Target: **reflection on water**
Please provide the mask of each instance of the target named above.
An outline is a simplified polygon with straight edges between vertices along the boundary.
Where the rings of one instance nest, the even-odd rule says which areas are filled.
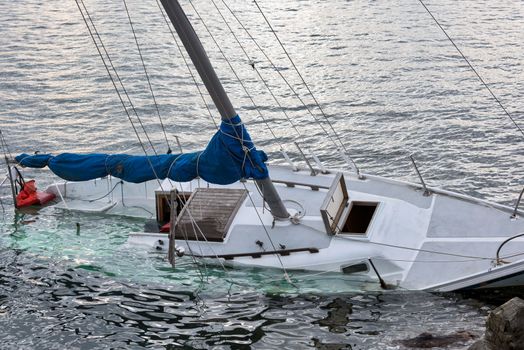
[[[395,340],[426,331],[447,333],[451,330],[464,329],[480,334],[485,309],[479,310],[477,305],[451,296],[440,297],[424,293],[380,292],[367,293],[321,294],[273,294],[233,287],[229,293],[214,289],[214,284],[206,284],[200,291],[191,291],[177,283],[159,285],[154,283],[143,284],[112,278],[71,268],[66,269],[16,250],[3,251],[0,257],[7,263],[0,271],[0,281],[2,285],[0,325],[10,331],[0,336],[7,348],[23,347],[30,348],[138,348],[142,346],[174,348],[181,346],[206,349],[214,346],[239,347],[249,345],[260,348],[289,348],[306,347],[350,349],[392,348]]]

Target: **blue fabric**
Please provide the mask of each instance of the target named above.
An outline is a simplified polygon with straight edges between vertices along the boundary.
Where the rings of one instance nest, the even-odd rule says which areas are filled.
[[[16,161],[23,166],[35,168],[42,168],[47,166],[58,176],[69,181],[85,181],[111,175],[128,182],[139,183],[157,178],[162,179],[169,178],[178,182],[187,182],[199,176],[206,181],[216,184],[231,184],[243,178],[265,179],[270,175],[264,162],[268,159],[265,153],[256,149],[245,127],[241,122],[240,117],[236,116],[228,121],[222,121],[220,128],[211,139],[205,150],[199,152],[180,154],[169,154],[154,156],[135,156],[123,154],[79,154],[65,153],[54,156],[50,154],[41,154],[33,155],[21,154],[16,157]]]

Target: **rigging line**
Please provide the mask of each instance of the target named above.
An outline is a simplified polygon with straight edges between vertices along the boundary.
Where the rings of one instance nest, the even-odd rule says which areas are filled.
[[[313,93],[295,64],[290,55],[270,23],[268,19],[262,10],[257,1],[258,0],[253,0],[259,11],[262,16],[274,35],[284,52],[287,57],[291,63],[294,69],[300,78],[302,82],[313,99],[316,105],[325,119],[333,133],[343,148],[346,153],[349,153],[345,145],[342,141],[339,135],[336,131],[333,125],[326,114]]]
[[[162,6],[158,0],[156,0],[157,5],[170,32],[174,40],[176,45],[192,79],[194,84],[197,89],[200,96],[208,112],[209,116],[217,130],[219,127],[215,120],[209,107],[206,101],[203,93],[197,81],[195,76],[190,67],[189,63],[186,58],[176,36],[171,27],[171,25],[167,18]]]
[[[203,254],[202,245],[201,246],[200,241],[198,238],[198,234],[195,227],[196,223],[196,221],[192,219],[190,222],[191,222],[192,227],[200,254],[204,255]],[[202,260],[202,262],[204,269],[206,278],[206,282],[210,281],[209,280],[209,275],[207,265],[205,260]]]
[[[142,141],[137,129],[133,121],[126,105],[123,99],[114,79],[106,62],[95,38],[84,14],[80,6],[79,1],[82,2],[82,0],[75,0],[81,15],[98,52],[114,88],[127,116],[142,148],[147,155],[145,148]]]
[[[14,159],[12,154],[9,149],[7,142],[1,129],[0,131],[0,140],[2,147],[3,150],[5,155],[9,154],[9,157],[12,159]]]
[[[145,147],[140,137],[137,129],[134,123],[117,86],[101,51],[84,14],[80,6],[79,1],[81,2],[84,9],[94,30],[109,61],[113,70],[121,85],[130,103],[132,108],[135,113],[152,148],[155,155],[157,155],[156,151],[137,113],[113,64],[100,36],[88,11],[83,0],[75,0],[75,1],[85,23],[91,37],[100,56],[121,103],[131,124],[137,138],[154,175],[160,186],[162,189],[162,185]]]
[[[262,76],[260,72],[242,44],[233,30],[230,25],[225,18],[222,12],[216,4],[215,0],[211,0],[214,6],[220,15],[223,21],[226,25],[233,36],[249,62],[250,62],[253,69],[257,74],[259,78],[263,83],[266,88],[280,109],[283,113],[290,124],[298,134],[300,138],[301,134],[296,125],[292,121],[283,107],[270,88],[266,80]]]
[[[524,253],[515,253],[515,254],[504,256],[499,259],[503,259],[502,260],[511,258],[524,255]]]
[[[193,264],[197,269],[199,273],[202,284],[204,280],[204,274],[203,274],[200,266],[194,255],[193,251],[190,244],[189,245],[188,233],[185,227],[181,230],[182,234],[190,253],[191,259],[193,263]],[[176,223],[172,222],[171,222],[172,225]]]
[[[188,38],[185,32],[178,33],[179,35],[180,36],[184,36],[186,43],[191,49],[192,51],[196,51],[192,41],[187,39]],[[206,65],[201,61],[200,57],[196,56],[192,58],[192,61],[197,61],[201,67]],[[219,104],[222,108],[222,110],[224,110],[224,106],[221,100],[217,98],[216,102],[215,100],[212,101],[216,104],[215,105]],[[207,89],[213,91],[213,94],[209,94],[212,96],[214,95],[217,96],[214,86],[206,86]],[[199,72],[199,74],[204,75],[207,79],[205,80],[210,80],[205,71],[201,71],[203,72]],[[189,23],[189,20],[185,14],[184,16],[187,20]],[[201,43],[197,43],[196,46],[201,45]],[[191,23],[188,24],[192,27]],[[189,55],[189,51],[188,49],[188,53]],[[183,42],[182,38],[181,39]],[[196,64],[195,67],[196,69]]]
[[[187,62],[179,44],[178,45],[178,40],[176,40],[176,38],[168,22],[161,5],[160,6],[159,0],[156,0],[157,4],[163,16],[174,39],[181,54],[181,55],[186,63],[186,65],[190,71],[192,77],[196,85],[196,80],[191,72],[189,64]],[[218,125],[216,124],[208,107],[204,100],[205,105],[209,112],[214,124],[215,124],[216,128],[219,129]],[[197,84],[197,87],[203,99],[204,99],[202,94],[199,89]],[[237,131],[235,127],[234,130],[238,137],[238,131]],[[253,163],[250,156],[249,156],[249,160]],[[221,103],[221,100],[216,102]],[[243,143],[242,141],[242,145],[243,147]],[[191,45],[191,43],[188,44]]]
[[[304,107],[326,135],[331,142],[338,148],[337,143],[323,125],[314,114],[311,109],[309,105],[304,101],[278,68],[256,40],[238,17],[230,7],[226,4],[224,0],[221,0],[224,5],[236,20],[249,37],[261,52],[274,70],[286,84],[295,97],[297,98]]]
[[[510,114],[501,102],[488,85],[477,71],[463,53],[456,44],[429,9],[422,0],[418,0],[432,18],[437,25],[442,31],[458,52],[478,78],[483,85],[489,92],[494,99],[520,132],[524,137],[524,130],[520,127],[516,121]]]
[[[279,145],[282,150],[282,145],[273,130],[270,126],[268,122],[261,112],[258,105],[255,102],[253,98],[245,85],[230,62],[213,35],[206,24],[198,11],[191,0],[189,2],[200,20],[212,39],[233,73],[240,84],[256,110],[260,116],[275,140]]]
[[[248,196],[258,218],[274,251],[277,251],[276,247],[263,221],[252,197],[249,190],[248,190],[246,185],[243,181],[242,184],[247,193]],[[291,283],[292,283],[290,278],[279,254],[275,253],[276,256],[284,272],[284,276],[287,281]],[[264,201],[264,199],[262,196],[262,200]]]
[[[195,237],[197,237],[197,231],[196,233],[195,227],[196,227],[206,243],[210,243],[200,227],[194,218],[189,209],[190,208],[187,208],[188,216],[189,214],[193,227],[195,231]],[[225,266],[212,246],[213,245],[209,245],[209,247],[218,262],[221,266],[225,273],[228,278],[230,278],[229,272],[227,270]],[[202,253],[202,249],[201,251],[201,255],[205,255]],[[197,238],[197,243],[198,241],[199,243],[198,238]]]
[[[346,236],[346,239],[357,242],[371,244],[388,247],[413,251],[420,252],[449,256],[459,257],[467,259],[490,260],[494,260],[494,258],[478,256],[467,255],[451,253],[444,252],[438,251],[434,251],[426,249],[413,248],[409,247],[385,243],[369,241],[364,242],[359,239],[354,239]]]
[[[185,243],[189,250],[191,257],[193,263],[199,271],[202,284],[204,280],[204,275],[201,270],[199,263],[196,259],[193,252],[191,245],[190,246],[187,231],[185,226],[181,231],[183,235]],[[187,211],[191,218],[192,218],[189,207],[186,207],[187,203],[186,199],[181,196],[177,189],[175,183],[175,194],[180,203],[186,203],[181,207]],[[197,223],[192,221],[192,227],[196,238],[198,243],[197,233],[195,229],[195,225],[201,231]],[[176,161],[181,156],[178,156],[173,162],[168,171],[168,175],[170,172],[172,167]],[[171,202],[171,198],[168,199],[166,194],[165,197],[168,203],[170,208],[172,204]],[[204,268],[206,272],[206,280],[208,276],[206,263],[204,261]],[[170,218],[171,225],[176,225],[177,222]],[[201,248],[199,244],[198,245],[201,252],[202,254]],[[183,189],[181,182],[180,184],[181,189]],[[172,228],[175,230],[176,226]]]
[[[99,33],[89,12],[83,0],[79,0],[75,0],[80,10],[90,34],[105,65],[109,75],[111,74],[105,62],[102,54],[95,39],[84,15],[79,5],[78,1],[81,3],[90,22],[103,50],[114,73],[134,113],[155,155],[157,155],[157,153],[152,142],[151,141],[143,123],[139,116],[123,83],[115,67]],[[130,120],[131,120],[131,116],[127,111],[125,104],[120,97],[122,103]],[[116,90],[118,90],[114,81],[112,77],[111,79]],[[116,92],[119,94],[119,98],[121,93]]]
[[[128,8],[126,0],[123,0],[123,2],[129,22],[133,35],[137,48],[141,61],[144,72],[149,88],[156,110],[160,123],[168,149],[167,153],[170,154],[172,151],[169,143],[164,125],[162,120],[157,102],[147,70],[138,40],[134,27]]]

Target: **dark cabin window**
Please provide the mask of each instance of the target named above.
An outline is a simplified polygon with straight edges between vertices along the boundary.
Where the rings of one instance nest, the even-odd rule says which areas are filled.
[[[342,272],[345,274],[359,273],[362,272],[368,272],[368,268],[367,264],[363,263],[358,263],[360,264],[357,264],[346,266],[342,268]]]
[[[379,203],[373,202],[352,202],[351,208],[348,216],[342,228],[341,233],[344,234],[358,234],[365,235],[370,224]]]

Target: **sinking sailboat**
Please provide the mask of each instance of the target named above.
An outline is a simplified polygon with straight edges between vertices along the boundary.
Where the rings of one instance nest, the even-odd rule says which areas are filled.
[[[308,169],[297,169],[293,166],[266,166],[266,155],[256,148],[211,65],[204,49],[178,1],[162,0],[162,4],[221,116],[221,125],[205,149],[200,152],[142,156],[97,154],[19,155],[16,159],[19,166],[42,168],[46,166],[65,181],[49,186],[44,192],[54,194],[58,200],[54,207],[65,210],[142,217],[146,221],[144,231],[130,234],[129,243],[168,253],[171,264],[180,256],[202,259],[226,266],[252,266],[281,269],[285,271],[304,270],[361,275],[383,285],[410,289],[445,291],[472,288],[524,285],[524,212],[514,208],[427,186],[421,177],[421,184],[414,184],[361,173],[356,171],[316,168],[309,163]],[[10,175],[14,184],[17,173],[12,171]]]

